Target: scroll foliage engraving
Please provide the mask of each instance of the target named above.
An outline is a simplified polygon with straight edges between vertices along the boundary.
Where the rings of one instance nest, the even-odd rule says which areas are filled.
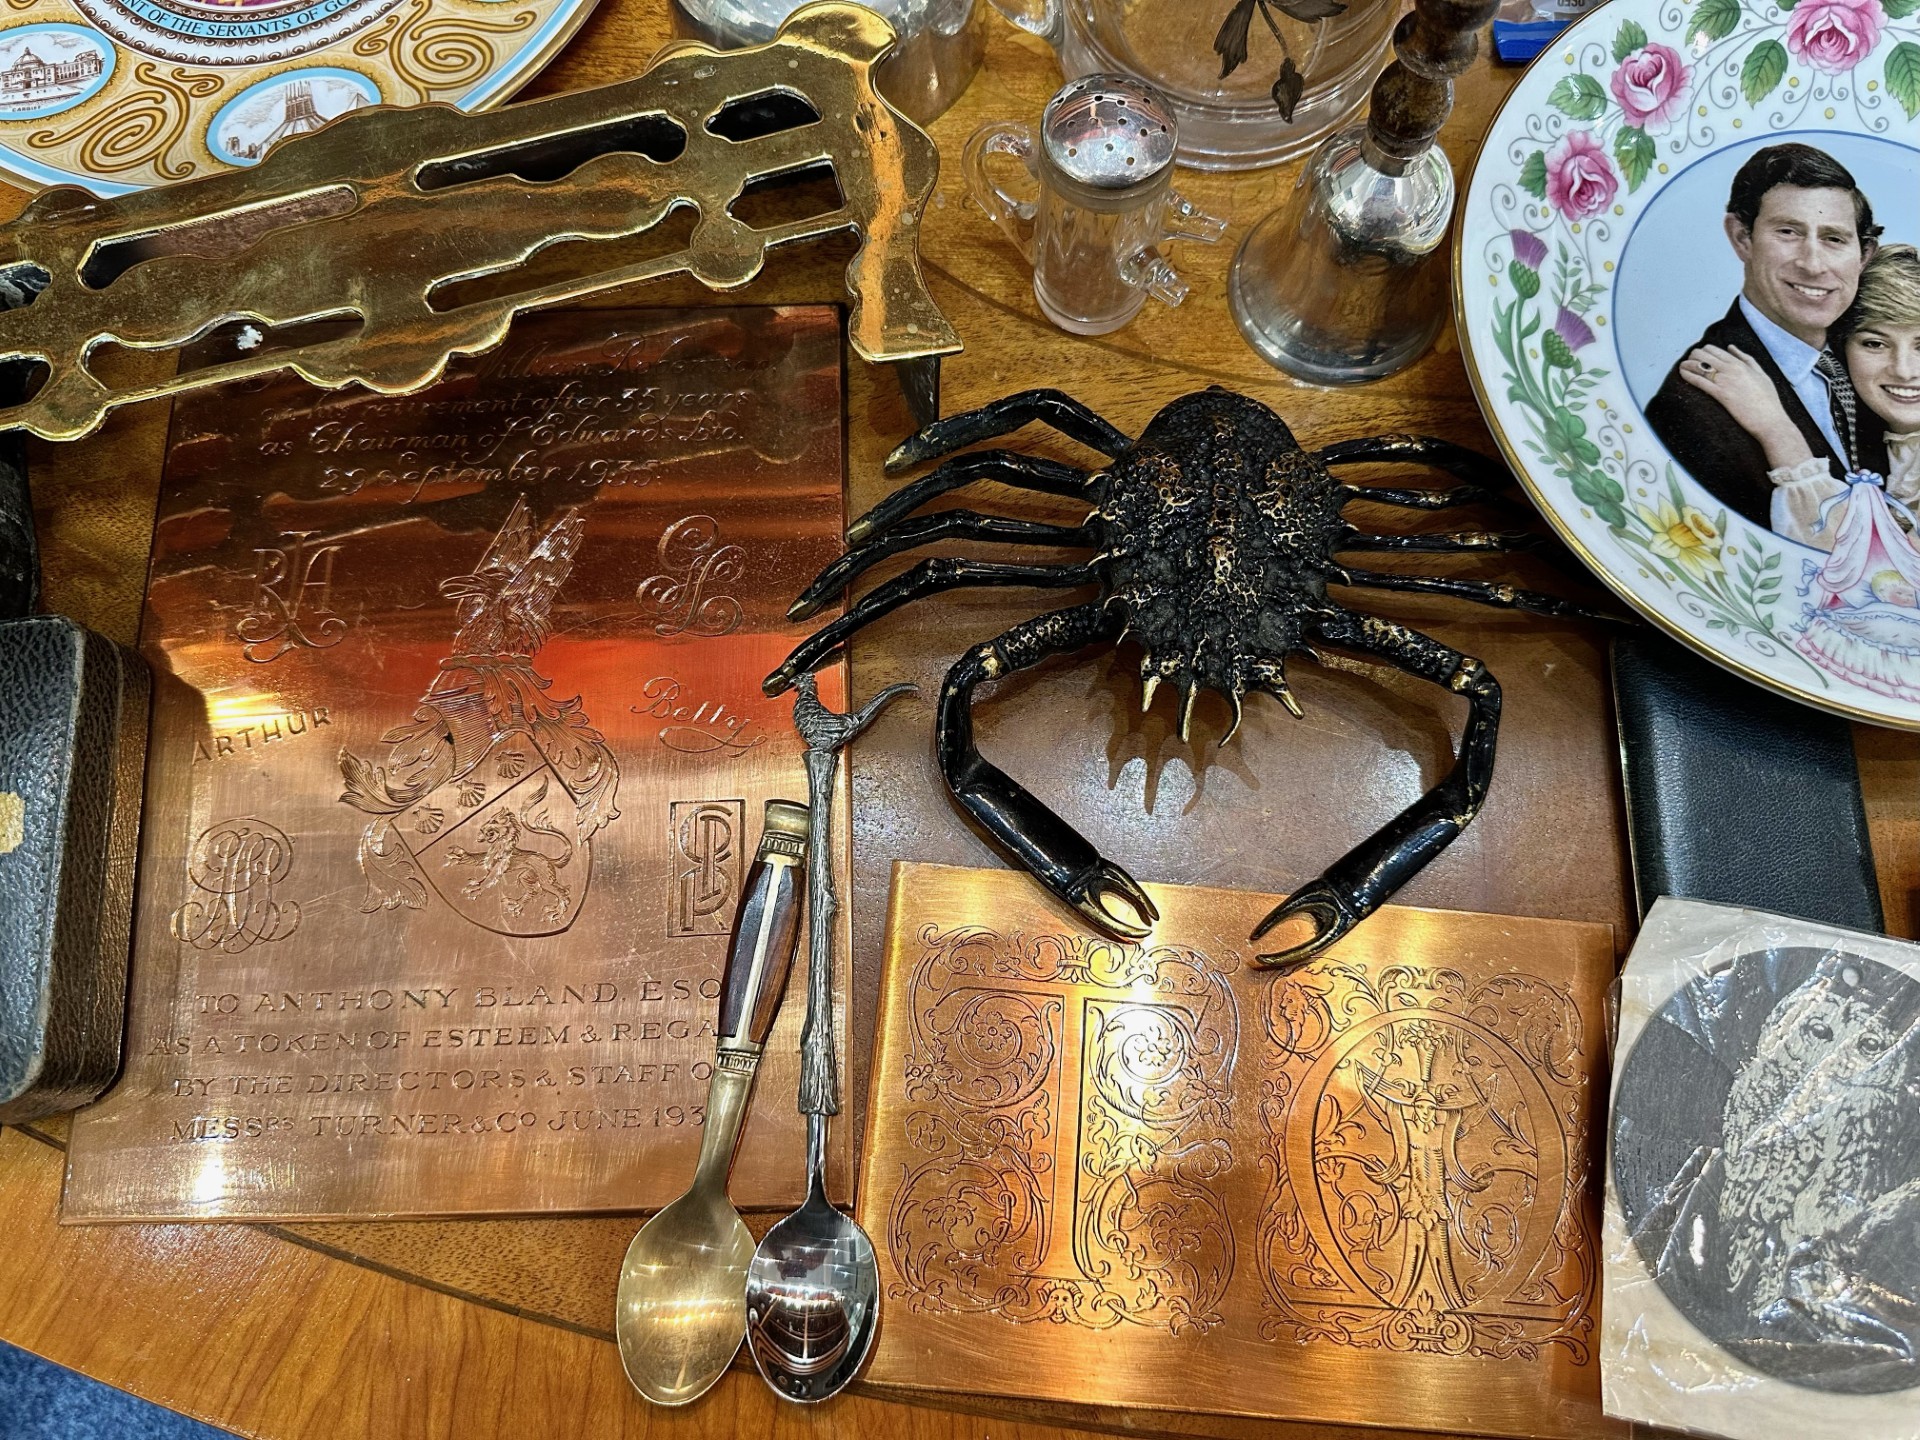
[[[915,1310],[995,1314],[1015,1324],[1045,1320],[1102,1329],[1125,1323],[1199,1334],[1222,1322],[1219,1305],[1234,1270],[1235,1245],[1218,1179],[1231,1168],[1229,1086],[1238,1037],[1237,1009],[1226,979],[1204,954],[1175,945],[1144,948],[1078,936],[1002,936],[978,927],[926,928],[908,991],[912,1045],[906,1064],[907,1140],[920,1159],[899,1188],[887,1225],[887,1246],[899,1278],[888,1292]],[[1077,1151],[1071,1174],[1055,1162]]]
[[[513,12],[503,21],[489,22],[464,14],[456,18],[437,16],[431,0],[412,0],[403,13],[390,15],[355,40],[352,48],[355,55],[388,59],[399,78],[414,90],[411,101],[455,100],[458,93],[494,68],[500,49],[489,36],[504,39],[525,33],[541,20],[541,12],[530,9]]]

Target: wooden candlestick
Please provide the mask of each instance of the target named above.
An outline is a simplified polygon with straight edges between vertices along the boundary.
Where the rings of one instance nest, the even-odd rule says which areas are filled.
[[[1401,19],[1392,38],[1396,58],[1377,79],[1372,89],[1366,130],[1375,165],[1385,171],[1393,161],[1403,166],[1429,149],[1453,107],[1453,78],[1470,68],[1477,54],[1480,34],[1498,9],[1498,0],[1417,0],[1414,10]]]

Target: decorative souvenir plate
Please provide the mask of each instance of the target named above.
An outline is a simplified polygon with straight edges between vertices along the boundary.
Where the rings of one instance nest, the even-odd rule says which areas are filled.
[[[444,101],[482,110],[507,98],[560,48],[592,9],[594,0],[105,0],[0,0],[0,174],[31,189],[76,182],[104,196],[255,163],[270,145],[363,105]]]
[[[1616,0],[1571,28],[1529,68],[1494,121],[1466,190],[1456,252],[1456,308],[1469,371],[1494,434],[1548,520],[1605,581],[1652,620],[1728,668],[1811,704],[1870,722],[1920,729],[1920,268],[1920,162],[1920,0]]]

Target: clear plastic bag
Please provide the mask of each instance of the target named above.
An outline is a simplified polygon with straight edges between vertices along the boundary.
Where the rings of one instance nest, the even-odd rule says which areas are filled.
[[[1603,1358],[1605,1409],[1625,1418],[1726,1436],[1920,1440],[1920,1088],[1920,946],[1739,908],[1662,898],[1649,914],[1622,977],[1606,1194]]]

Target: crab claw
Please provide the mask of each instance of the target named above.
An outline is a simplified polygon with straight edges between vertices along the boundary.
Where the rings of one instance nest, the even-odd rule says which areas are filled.
[[[1060,887],[1061,897],[1101,930],[1124,939],[1138,941],[1146,938],[1160,917],[1157,908],[1141,887],[1129,874],[1113,863],[1102,859],[1093,867]]]
[[[1310,937],[1280,950],[1256,955],[1254,963],[1267,968],[1287,968],[1306,962],[1351,932],[1365,916],[1356,913],[1347,897],[1323,878],[1303,886],[1270,912],[1252,931],[1250,938],[1256,941],[1282,924],[1297,917],[1305,917],[1313,924],[1314,932]]]

